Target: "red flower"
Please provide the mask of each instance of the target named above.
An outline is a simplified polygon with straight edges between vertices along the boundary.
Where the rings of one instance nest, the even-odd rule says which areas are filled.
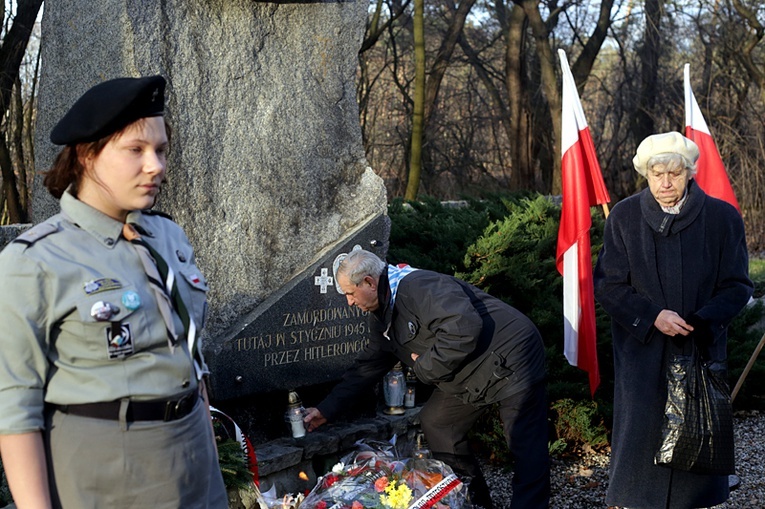
[[[351,509],[364,509],[364,506],[358,501],[354,501],[351,507]]]
[[[326,509],[327,505],[327,504],[325,501],[321,500],[316,505],[316,509]]]
[[[325,488],[329,488],[331,486],[340,479],[339,478],[338,476],[333,474],[328,474],[325,478],[323,483]]]
[[[387,476],[383,476],[375,481],[374,485],[377,492],[383,492],[388,485],[389,483]]]

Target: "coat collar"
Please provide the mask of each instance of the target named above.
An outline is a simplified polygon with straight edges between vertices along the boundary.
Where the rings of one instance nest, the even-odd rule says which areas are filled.
[[[641,194],[640,202],[642,215],[645,220],[654,231],[663,236],[667,236],[671,233],[676,233],[691,225],[700,213],[706,199],[706,195],[692,178],[688,183],[687,194],[687,200],[679,214],[671,214],[664,212],[659,204],[653,196],[648,188],[644,189]]]

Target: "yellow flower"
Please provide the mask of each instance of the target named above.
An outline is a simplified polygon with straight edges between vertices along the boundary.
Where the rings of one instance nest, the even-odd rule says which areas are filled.
[[[392,481],[385,489],[385,494],[380,496],[380,499],[384,506],[391,509],[407,509],[412,499],[412,491],[407,485],[399,481]]]

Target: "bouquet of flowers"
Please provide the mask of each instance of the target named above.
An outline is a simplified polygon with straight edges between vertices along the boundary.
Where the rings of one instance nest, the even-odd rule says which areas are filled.
[[[467,506],[465,490],[461,482],[447,465],[437,460],[414,458],[398,459],[389,449],[365,447],[366,450],[355,452],[333,467],[332,471],[319,478],[317,484],[300,504],[299,509],[461,509]]]

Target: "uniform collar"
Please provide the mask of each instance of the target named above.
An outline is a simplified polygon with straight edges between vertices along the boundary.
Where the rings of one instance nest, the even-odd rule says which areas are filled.
[[[74,197],[68,188],[62,195],[60,202],[62,214],[70,221],[83,230],[89,233],[107,248],[112,248],[121,237],[123,224]],[[128,213],[127,222],[134,222],[147,230],[144,222],[144,216],[139,210]]]

